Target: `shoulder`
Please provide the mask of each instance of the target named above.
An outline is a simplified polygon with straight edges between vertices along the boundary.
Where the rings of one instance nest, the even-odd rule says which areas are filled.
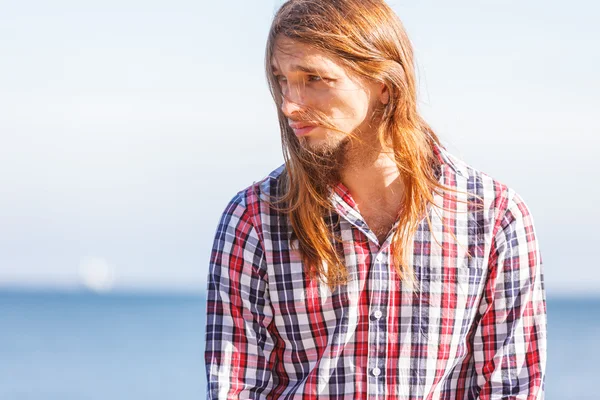
[[[237,192],[231,199],[226,206],[222,216],[222,223],[238,222],[240,220],[250,224],[261,233],[261,221],[264,216],[263,214],[273,212],[269,206],[270,200],[277,197],[279,194],[281,178],[285,171],[285,165],[281,165],[263,178]]]
[[[503,182],[478,169],[452,153],[440,146],[439,153],[443,166],[442,183],[463,193],[464,200],[474,201],[480,205],[495,222],[494,231],[498,230],[507,214],[518,212],[524,217],[531,218],[529,210],[524,200],[516,190]]]

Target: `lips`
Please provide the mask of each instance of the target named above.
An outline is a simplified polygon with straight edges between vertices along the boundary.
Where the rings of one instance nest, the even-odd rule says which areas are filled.
[[[307,134],[315,128],[318,126],[307,123],[300,122],[296,122],[294,123],[289,123],[290,127],[294,130],[294,133],[298,136],[302,136]]]

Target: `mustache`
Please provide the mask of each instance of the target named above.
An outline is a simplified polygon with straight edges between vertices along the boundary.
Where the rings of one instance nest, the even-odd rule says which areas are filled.
[[[333,130],[339,130],[339,128],[335,126],[325,114],[317,110],[308,108],[302,110],[298,110],[293,113],[289,115],[284,115],[287,120],[291,123],[299,123],[318,126]]]

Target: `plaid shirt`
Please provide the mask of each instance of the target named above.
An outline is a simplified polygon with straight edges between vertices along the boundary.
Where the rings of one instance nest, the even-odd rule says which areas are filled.
[[[531,215],[522,199],[513,190],[474,169],[436,145],[435,152],[442,165],[438,173],[440,183],[468,193],[450,193],[435,200],[446,209],[430,208],[431,229],[424,218],[418,228],[409,257],[417,278],[414,291],[400,280],[390,262],[390,238],[381,244],[361,216],[347,189],[341,183],[332,194],[331,226],[341,234],[350,283],[331,292],[327,286],[307,278],[297,250],[291,250],[291,226],[286,216],[271,209],[251,187],[238,193],[228,205],[219,223],[212,253],[208,281],[206,347],[205,356],[209,398],[232,399],[328,399],[543,399],[546,358],[546,306],[541,261]],[[282,166],[259,183],[263,193],[275,194]],[[465,200],[475,201],[474,195],[481,197],[480,207],[465,204]]]

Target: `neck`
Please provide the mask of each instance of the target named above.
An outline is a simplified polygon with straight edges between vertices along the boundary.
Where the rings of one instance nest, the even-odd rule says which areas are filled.
[[[341,181],[349,190],[360,210],[368,209],[375,210],[381,210],[381,213],[397,215],[399,211],[404,192],[404,184],[396,163],[391,149],[383,149],[379,146],[375,146],[369,151],[365,151],[364,145],[359,150],[348,149],[343,169],[340,175]]]

